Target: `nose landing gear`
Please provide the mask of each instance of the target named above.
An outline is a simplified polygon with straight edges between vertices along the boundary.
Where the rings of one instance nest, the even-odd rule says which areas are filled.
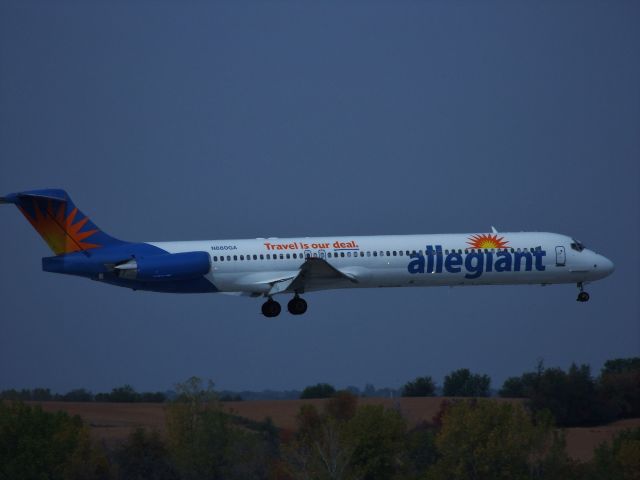
[[[590,297],[590,295],[585,291],[584,290],[582,282],[581,282],[577,284],[577,285],[580,290],[577,299],[578,302],[585,302],[589,301]]]

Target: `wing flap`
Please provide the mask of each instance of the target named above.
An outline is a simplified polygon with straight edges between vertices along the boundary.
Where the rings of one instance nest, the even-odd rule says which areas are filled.
[[[340,280],[348,281],[354,283],[359,281],[354,276],[343,272],[331,265],[324,259],[312,257],[307,259],[301,267],[298,274],[283,291],[296,292],[302,292],[313,286],[315,281]]]

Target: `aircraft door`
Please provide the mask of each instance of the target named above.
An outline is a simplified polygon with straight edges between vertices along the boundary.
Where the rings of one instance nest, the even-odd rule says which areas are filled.
[[[565,266],[566,262],[566,258],[565,247],[563,246],[557,246],[556,249],[556,266]]]

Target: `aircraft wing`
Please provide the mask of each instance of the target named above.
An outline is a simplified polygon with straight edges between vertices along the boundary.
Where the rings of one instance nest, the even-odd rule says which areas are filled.
[[[330,281],[346,281],[354,283],[358,283],[357,278],[353,275],[343,272],[329,264],[326,260],[320,258],[310,257],[302,265],[296,275],[278,280],[273,283],[268,295],[287,292],[303,292],[307,290],[312,290],[317,284],[325,284]]]

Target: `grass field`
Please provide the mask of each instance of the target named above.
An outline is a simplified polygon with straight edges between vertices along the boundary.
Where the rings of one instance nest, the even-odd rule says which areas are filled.
[[[64,411],[73,415],[79,415],[90,425],[94,438],[108,446],[113,446],[126,439],[132,429],[139,427],[164,431],[164,404],[126,403],[100,403],[90,402],[84,403],[62,402],[28,402],[40,404],[45,411]],[[278,428],[295,430],[295,417],[302,404],[311,404],[321,408],[325,400],[288,400],[224,402],[223,405],[230,413],[260,422],[269,416]],[[603,442],[610,441],[617,433],[627,428],[640,427],[640,419],[628,419],[601,426],[573,428],[566,429],[567,449],[569,455],[576,460],[587,461],[592,458],[595,447]],[[371,398],[358,399],[360,405],[374,404],[399,409],[407,420],[410,426],[414,426],[424,421],[431,421],[438,412],[445,397],[424,397],[422,398],[403,398],[393,399]],[[521,400],[503,399],[494,399],[494,401],[516,402]]]

